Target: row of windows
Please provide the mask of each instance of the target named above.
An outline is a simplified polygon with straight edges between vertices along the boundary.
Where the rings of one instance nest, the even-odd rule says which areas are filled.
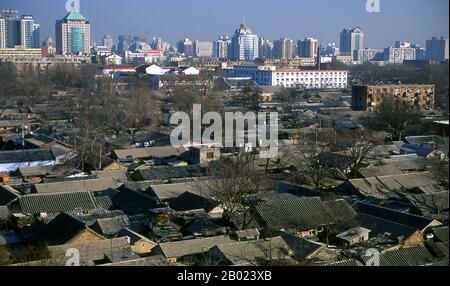
[[[307,73],[299,72],[301,73],[297,72],[296,73],[292,72],[291,73],[287,72],[287,73],[276,73],[278,78],[281,74],[281,76],[295,76],[316,76],[316,77],[325,75],[329,76],[330,75],[338,76],[341,75],[345,75],[348,73],[344,72],[306,72]]]
[[[344,88],[348,85],[344,84],[340,83],[341,84],[329,84],[325,85],[321,84],[303,84],[302,86],[306,88]],[[281,83],[283,84],[277,84],[278,86],[291,87],[296,87],[299,85],[297,84],[285,84]]]
[[[346,82],[346,80],[339,78],[341,79],[314,79],[309,79],[309,82]],[[281,79],[282,82],[290,82],[288,81],[295,82],[308,82],[308,79],[285,79]],[[277,83],[280,82],[280,79],[276,79]]]

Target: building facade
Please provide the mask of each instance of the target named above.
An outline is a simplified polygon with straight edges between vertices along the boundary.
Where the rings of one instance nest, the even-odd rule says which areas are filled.
[[[228,77],[251,78],[259,85],[264,86],[281,86],[287,88],[325,89],[340,89],[347,88],[348,75],[348,71],[344,70],[306,70],[295,68],[278,68],[274,66],[235,66],[233,69],[224,69],[224,76]]]
[[[252,33],[251,29],[243,23],[241,24],[239,29],[236,30],[232,38],[231,45],[231,60],[239,60],[252,61],[258,57],[258,36]]]
[[[282,38],[279,40],[274,41],[274,57],[280,59],[286,59],[291,58],[293,57],[293,53],[294,45],[293,40],[286,38]]]
[[[21,44],[20,29],[20,21],[19,12],[16,10],[8,9],[2,11],[3,15],[4,22],[5,28],[5,40],[6,44],[5,47],[8,48],[13,48]]]
[[[409,85],[370,85],[352,86],[352,109],[362,111],[373,111],[380,105],[384,96],[396,97],[411,104],[416,106],[421,110],[431,110],[434,108],[435,96],[435,85],[425,85],[411,84]]]
[[[0,49],[2,49],[6,48],[6,33],[5,20],[0,14]]]
[[[449,60],[449,38],[445,39],[444,37],[436,38],[438,37],[434,37],[431,39],[426,41],[426,49],[427,59],[432,60],[436,60],[442,62],[448,60]]]
[[[133,37],[130,35],[119,35],[118,38],[117,53],[120,55],[124,56],[126,51],[128,51],[133,41]]]
[[[103,46],[106,46],[111,52],[112,50],[114,45],[114,41],[112,36],[110,35],[105,35],[102,41]]]
[[[3,16],[0,16],[0,48],[16,48],[16,46],[21,46],[25,48],[39,48],[40,44],[40,36],[39,32],[40,26],[34,22],[34,19],[32,15],[24,15],[19,18],[19,12],[16,10],[7,9],[2,11]]]
[[[86,18],[78,12],[72,11],[63,18],[64,19],[56,21],[56,45],[57,53],[62,55],[73,54],[88,54],[90,51],[91,29],[90,22],[86,20]]]
[[[41,60],[42,58],[42,50],[39,48],[26,48],[19,46],[15,47],[17,48],[10,48],[0,49],[0,61],[24,61]]]
[[[198,57],[206,57],[210,58],[212,55],[212,43],[208,41],[195,41],[194,46],[195,56]]]
[[[185,56],[189,57],[194,55],[194,45],[192,41],[190,39],[186,38],[178,43],[178,52],[185,55]]]
[[[384,49],[384,61],[394,64],[401,64],[405,61],[409,60],[416,60],[416,49],[409,46],[410,45],[404,45],[406,46],[396,47],[389,47]]]
[[[382,61],[384,58],[384,50],[372,49],[367,48],[363,50],[359,50],[355,51],[355,61],[360,64],[361,64],[372,61]]]
[[[21,19],[21,33],[20,31],[21,37],[21,46],[25,47],[26,48],[39,48],[40,46],[40,25],[35,23],[34,20],[33,16],[29,15],[24,15]]]
[[[364,34],[361,28],[360,27],[356,27],[352,29],[345,29],[341,32],[340,37],[340,53],[343,54],[354,56],[355,51],[364,49]]]
[[[301,58],[313,58],[317,57],[318,44],[318,40],[313,38],[305,38],[300,40],[299,40],[297,45],[298,49],[298,56]]]
[[[274,47],[274,46],[273,42],[267,39],[261,37],[258,41],[258,58],[263,59],[270,59],[274,57],[273,53]]]
[[[230,48],[231,44],[231,41],[228,36],[221,36],[219,39],[214,42],[213,47],[213,56],[214,58],[223,60],[228,58],[229,54],[228,52]]]

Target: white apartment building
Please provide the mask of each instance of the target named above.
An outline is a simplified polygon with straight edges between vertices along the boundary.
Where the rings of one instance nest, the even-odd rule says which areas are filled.
[[[194,46],[195,56],[200,57],[211,57],[212,55],[212,50],[213,46],[211,42],[207,41],[196,41],[194,44]]]
[[[398,48],[390,47],[389,47],[384,49],[384,61],[394,64],[401,64],[406,60],[416,60],[416,50],[415,48],[405,47]]]
[[[0,15],[0,49],[2,49],[6,48],[6,29],[5,20]]]
[[[224,70],[224,76],[229,77],[252,78],[258,85],[265,86],[282,86],[286,88],[302,87],[309,89],[326,89],[347,88],[348,82],[348,70],[307,70],[291,68],[286,68],[278,69],[274,66],[236,66],[232,69],[228,69]]]

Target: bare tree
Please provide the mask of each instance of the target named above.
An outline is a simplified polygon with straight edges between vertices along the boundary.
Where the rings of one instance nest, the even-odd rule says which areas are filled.
[[[297,169],[309,178],[317,189],[322,185],[322,181],[328,174],[326,166],[322,159],[324,154],[330,151],[335,139],[334,133],[324,132],[320,132],[316,127],[311,135],[313,136],[305,136],[302,142],[295,151],[294,155],[297,159]]]
[[[271,187],[271,183],[264,174],[260,174],[255,168],[255,154],[241,153],[237,157],[221,159],[214,164],[211,164],[208,171],[209,175],[217,179],[199,183],[200,189],[207,195],[217,200],[221,203],[224,210],[224,216],[229,219],[234,220],[238,219],[241,229],[245,229],[253,222],[253,218],[251,212],[257,202],[250,200],[250,196],[266,190]]]
[[[375,119],[378,124],[381,124],[384,129],[390,132],[394,140],[401,140],[402,134],[407,125],[412,122],[419,117],[417,108],[401,99],[393,96],[386,95],[382,97],[380,106],[376,109],[375,114]]]
[[[341,133],[338,137],[339,143],[344,149],[345,154],[350,157],[350,163],[348,164],[349,178],[356,178],[359,176],[359,172],[361,168],[368,164],[368,160],[371,154],[374,149],[382,140],[379,136],[371,132],[364,129],[355,131],[351,130]]]

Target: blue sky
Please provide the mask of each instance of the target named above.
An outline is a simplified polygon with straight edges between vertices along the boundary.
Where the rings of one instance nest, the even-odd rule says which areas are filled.
[[[154,36],[163,37],[166,41],[174,42],[185,37],[202,40],[213,40],[222,35],[231,35],[241,22],[244,14],[247,23],[257,35],[273,39],[288,37],[295,39],[307,36],[317,37],[325,42],[334,42],[338,44],[340,31],[346,27],[361,26],[366,34],[366,47],[379,48],[394,44],[396,40],[408,41],[424,45],[426,39],[432,36],[449,36],[449,0],[380,0],[381,13],[366,13],[366,0],[167,0],[81,0],[81,13],[91,21],[93,39],[99,40],[107,33],[113,35],[116,40],[118,34],[146,35],[150,38]],[[54,34],[54,21],[66,15],[65,6],[66,0],[0,0],[0,8],[16,8],[23,14],[33,14],[41,26],[41,38]]]

